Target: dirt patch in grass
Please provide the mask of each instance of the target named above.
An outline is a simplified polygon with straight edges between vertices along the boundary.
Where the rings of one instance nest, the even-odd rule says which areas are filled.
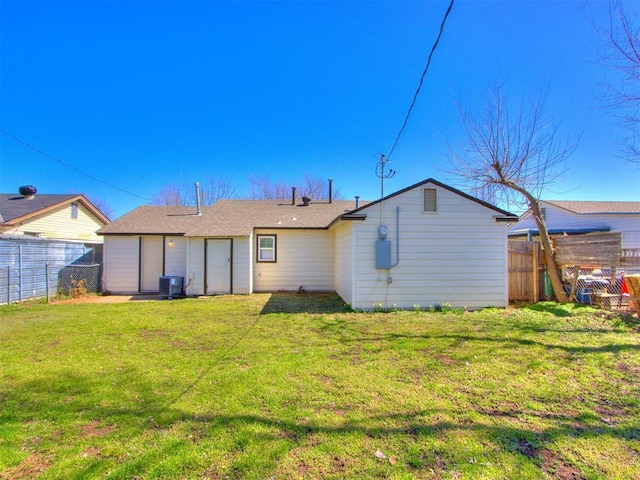
[[[87,437],[93,436],[98,437],[106,436],[117,428],[113,425],[100,426],[99,421],[93,420],[89,424],[82,426],[82,436]]]
[[[596,406],[595,404],[594,410],[600,417],[603,422],[609,425],[617,424],[617,419],[624,418],[628,413],[621,407],[608,400],[605,399],[600,401]]]
[[[52,303],[63,304],[85,304],[108,303],[120,303],[146,301],[160,301],[157,294],[149,295],[145,294],[129,295],[110,295],[88,294],[70,298],[62,298],[54,299]]]
[[[143,338],[164,337],[168,337],[169,335],[167,331],[158,329],[142,329],[141,331],[140,329],[140,334]]]
[[[102,449],[98,447],[90,447],[86,449],[85,449],[82,454],[81,456],[84,457],[88,457],[101,458],[102,456]]]
[[[618,371],[630,377],[627,381],[633,384],[640,382],[640,366],[636,366],[628,364],[629,363],[619,362],[615,367],[617,371]]]
[[[49,461],[43,455],[32,453],[22,462],[15,468],[4,473],[0,472],[0,479],[9,479],[16,480],[34,478],[41,476],[49,466]]]
[[[542,450],[538,453],[541,459],[543,470],[554,478],[560,480],[583,480],[584,478],[578,469],[577,469],[570,464],[561,459],[558,455],[549,450]]]
[[[446,366],[455,366],[459,364],[460,362],[450,356],[446,355],[440,355],[435,358],[443,365]]]

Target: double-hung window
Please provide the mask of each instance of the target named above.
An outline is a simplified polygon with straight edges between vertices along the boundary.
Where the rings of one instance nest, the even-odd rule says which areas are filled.
[[[276,235],[257,235],[257,262],[276,262],[276,242],[277,238]]]

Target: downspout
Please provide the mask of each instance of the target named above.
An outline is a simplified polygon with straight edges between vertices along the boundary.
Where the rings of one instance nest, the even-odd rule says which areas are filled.
[[[400,207],[396,205],[396,259],[395,263],[392,264],[390,268],[396,267],[399,263],[399,237],[400,239],[399,232],[399,215]]]
[[[190,237],[185,237],[186,249],[186,264],[185,273],[188,279],[187,285],[184,287],[185,295],[189,295],[188,290],[190,285],[193,278],[190,262],[190,251],[191,247],[190,242]]]
[[[142,236],[138,237],[138,293],[141,293],[142,279],[141,277],[142,273]]]
[[[399,213],[400,207],[396,205],[396,259],[395,263],[391,264],[389,268],[386,271],[387,278],[385,284],[385,290],[384,307],[386,312],[388,309],[388,300],[389,286],[392,282],[392,278],[390,274],[390,269],[396,267],[399,263]]]
[[[203,258],[204,262],[203,283],[203,295],[207,296],[207,292],[208,284],[207,286],[208,261],[207,250],[208,252],[207,243],[208,238],[204,238],[204,252]]]

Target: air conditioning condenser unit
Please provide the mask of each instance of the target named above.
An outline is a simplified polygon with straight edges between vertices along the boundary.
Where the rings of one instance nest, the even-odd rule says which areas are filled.
[[[167,298],[170,300],[175,296],[182,296],[183,294],[184,277],[180,276],[163,276],[159,278],[159,295],[160,299]]]

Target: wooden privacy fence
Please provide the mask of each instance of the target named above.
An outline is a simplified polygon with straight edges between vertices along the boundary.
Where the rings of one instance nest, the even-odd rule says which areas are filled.
[[[510,302],[525,301],[536,302],[540,300],[541,293],[542,263],[541,252],[538,242],[532,241],[509,240],[508,247],[509,298]]]
[[[621,307],[628,301],[628,296],[622,289],[624,275],[640,275],[640,248],[621,248],[621,234],[615,232],[554,237],[556,260],[562,271],[563,282],[572,299],[584,303],[594,303],[606,308]],[[552,288],[545,273],[546,269],[543,261],[541,248],[538,242],[532,241],[508,240],[509,302],[535,302],[553,297]]]

